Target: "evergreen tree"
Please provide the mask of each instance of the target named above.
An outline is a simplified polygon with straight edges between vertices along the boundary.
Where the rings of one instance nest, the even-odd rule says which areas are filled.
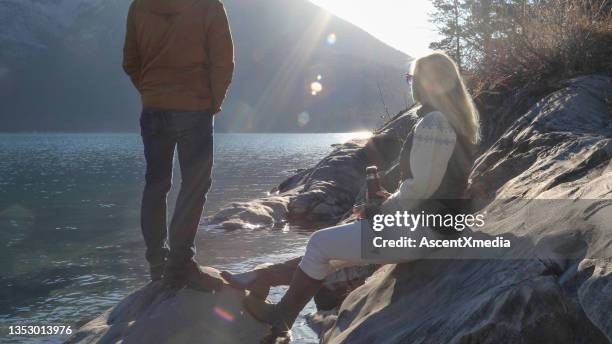
[[[465,40],[463,28],[465,23],[466,8],[466,4],[465,0],[432,0],[435,11],[432,15],[432,20],[438,31],[443,37],[440,41],[431,43],[430,48],[436,50],[442,50],[448,53],[457,63],[461,68],[463,64],[465,44]]]

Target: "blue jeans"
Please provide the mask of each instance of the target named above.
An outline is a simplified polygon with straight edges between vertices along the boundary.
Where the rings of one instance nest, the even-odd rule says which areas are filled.
[[[141,212],[141,227],[146,246],[146,258],[151,266],[158,266],[167,263],[167,267],[180,269],[193,260],[196,252],[195,237],[208,190],[212,183],[211,175],[213,163],[213,138],[214,116],[210,111],[183,111],[145,108],[142,112],[140,123],[146,163],[146,183],[143,194]],[[166,208],[167,195],[171,187],[175,147],[178,154],[182,181],[168,235]]]

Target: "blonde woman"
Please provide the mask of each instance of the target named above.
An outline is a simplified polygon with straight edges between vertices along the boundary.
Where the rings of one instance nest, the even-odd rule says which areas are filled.
[[[401,159],[402,181],[394,194],[382,191],[378,194],[385,199],[380,208],[381,213],[394,213],[398,210],[418,210],[431,200],[443,204],[448,212],[454,211],[452,201],[463,198],[473,160],[474,147],[479,143],[479,116],[465,87],[456,64],[446,54],[437,52],[418,59],[414,63],[409,77],[412,81],[412,93],[415,101],[421,104],[420,114],[421,118],[406,140],[403,151],[407,151],[406,157]],[[275,336],[287,336],[300,311],[316,293],[325,277],[339,267],[383,262],[378,260],[363,258],[361,250],[362,230],[368,229],[370,223],[357,222],[324,229],[314,232],[307,245],[306,252],[293,274],[289,289],[278,304],[272,304],[255,297],[248,297],[245,302],[245,307],[255,318],[272,326]],[[265,292],[274,282],[262,277],[267,274],[264,269],[234,275],[224,272],[224,276],[232,285]],[[416,255],[412,258],[404,256],[396,261],[383,261],[389,263],[421,258]],[[365,209],[356,206],[353,211],[361,215]]]

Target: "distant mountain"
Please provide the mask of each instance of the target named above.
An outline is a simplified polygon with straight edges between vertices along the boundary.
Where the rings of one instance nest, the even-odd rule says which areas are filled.
[[[385,112],[381,96],[391,114],[405,107],[410,98],[402,76],[406,69],[408,56],[384,44],[362,30],[334,16],[305,0],[225,0],[236,49],[236,73],[223,113],[217,118],[216,127],[219,131],[271,132],[288,131],[330,132],[372,128]],[[130,0],[3,0],[0,4],[0,131],[137,131],[140,106],[137,94],[120,68],[126,15]]]

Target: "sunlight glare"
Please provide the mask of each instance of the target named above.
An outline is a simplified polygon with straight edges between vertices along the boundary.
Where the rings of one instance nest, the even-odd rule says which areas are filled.
[[[335,44],[337,40],[337,37],[335,33],[331,33],[327,36],[326,40],[327,44],[331,46]]]
[[[270,108],[276,106],[279,99],[290,99],[292,95],[292,88],[286,86],[298,83],[304,85],[304,92],[313,92],[309,89],[310,85],[303,80],[304,74],[299,72],[305,70],[311,65],[314,53],[320,46],[324,40],[327,33],[327,27],[332,15],[326,11],[320,11],[314,20],[311,20],[308,26],[303,32],[300,38],[292,45],[293,47],[287,54],[283,60],[282,64],[276,68],[271,81],[267,83],[265,89],[261,91],[261,95],[252,107],[255,109]],[[279,111],[278,116],[283,116]]]
[[[338,133],[338,138],[341,143],[343,143],[347,142],[351,140],[360,139],[368,139],[372,136],[372,132],[368,131],[357,131],[359,132]]]
[[[299,114],[298,115],[297,121],[299,126],[302,127],[306,126],[310,121],[310,114],[307,112],[303,112]]]
[[[323,90],[323,86],[320,82],[316,81],[314,82],[312,82],[310,86],[311,92],[312,95],[316,95]]]
[[[363,29],[391,46],[412,56],[420,56],[430,52],[429,43],[441,39],[435,30],[435,26],[429,21],[429,15],[434,10],[430,0],[404,0],[400,1],[396,0],[310,0],[311,2],[344,19]],[[331,46],[336,43],[337,38],[335,33],[331,33],[327,36],[326,43]]]

